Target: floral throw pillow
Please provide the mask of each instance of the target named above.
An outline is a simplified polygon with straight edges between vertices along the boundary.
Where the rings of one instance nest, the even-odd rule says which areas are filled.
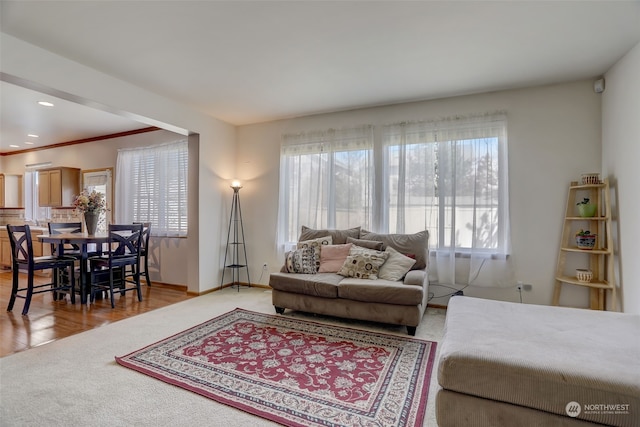
[[[381,251],[373,250],[355,246],[353,246],[342,267],[337,274],[347,277],[376,280],[378,277],[378,273],[380,268],[385,262],[389,255],[388,253]]]
[[[285,268],[286,272],[291,273],[316,274],[317,271],[316,266],[316,253],[314,248],[310,247],[306,247],[290,251],[285,254]]]
[[[321,256],[320,245],[332,245],[332,237],[328,235],[323,237],[322,237],[298,242],[297,247],[298,249],[305,248],[312,248],[315,253],[315,268],[317,273],[320,266],[321,260]]]

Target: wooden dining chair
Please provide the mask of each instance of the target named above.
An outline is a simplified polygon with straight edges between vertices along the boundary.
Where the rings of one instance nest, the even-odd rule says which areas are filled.
[[[141,262],[144,266],[144,270],[140,274],[144,274],[147,286],[151,286],[151,282],[149,274],[149,243],[151,226],[151,222],[134,222],[134,224],[142,224],[143,226],[142,236],[141,243],[141,252],[140,254],[141,258]]]
[[[12,289],[7,311],[12,311],[16,298],[25,298],[22,315],[27,315],[33,294],[48,292],[54,292],[54,299],[58,299],[58,296],[68,293],[70,297],[71,303],[75,304],[75,284],[74,265],[75,259],[71,258],[55,256],[48,256],[34,257],[33,244],[29,225],[18,226],[6,225],[10,242],[12,261]],[[35,271],[52,269],[54,273],[52,277],[53,281],[45,284],[34,285],[34,277]],[[20,268],[27,271],[27,284],[23,287],[19,287],[19,278]],[[69,282],[60,282],[58,272],[62,269],[68,269]]]
[[[109,292],[112,309],[115,308],[114,294],[119,291],[122,296],[129,291],[137,291],[138,300],[142,302],[142,295],[140,283],[140,256],[143,224],[110,224],[108,232],[109,236],[108,250],[102,255],[89,258],[90,286],[90,303],[94,302],[97,293],[105,291]]]

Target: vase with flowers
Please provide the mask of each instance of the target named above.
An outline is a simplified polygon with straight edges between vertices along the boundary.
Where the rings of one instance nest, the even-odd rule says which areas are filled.
[[[107,210],[104,194],[94,190],[90,192],[84,189],[74,200],[73,205],[77,211],[83,213],[87,233],[91,235],[95,234],[99,219],[101,213]]]

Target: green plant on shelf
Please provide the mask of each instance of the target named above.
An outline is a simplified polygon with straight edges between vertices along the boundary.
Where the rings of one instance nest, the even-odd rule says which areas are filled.
[[[590,199],[584,197],[582,201],[577,203],[578,208],[578,212],[581,217],[591,217],[595,216],[597,209],[597,205],[592,203],[590,203]]]

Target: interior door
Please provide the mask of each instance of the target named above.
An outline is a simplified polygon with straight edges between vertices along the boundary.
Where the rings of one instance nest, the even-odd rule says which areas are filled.
[[[83,170],[82,173],[83,188],[90,192],[95,190],[105,195],[107,210],[106,212],[101,213],[98,223],[97,231],[107,231],[108,225],[112,222],[113,208],[113,168],[104,168],[106,169],[87,170]]]

